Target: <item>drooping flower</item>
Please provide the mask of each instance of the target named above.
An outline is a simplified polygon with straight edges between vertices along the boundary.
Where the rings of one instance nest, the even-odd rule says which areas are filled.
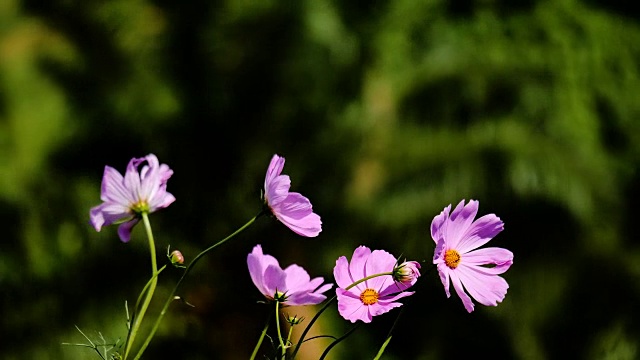
[[[436,244],[433,261],[436,265],[447,296],[450,297],[449,285],[450,280],[456,292],[461,299],[465,308],[469,312],[474,311],[474,304],[469,296],[473,297],[477,302],[487,306],[495,306],[504,299],[508,288],[508,282],[498,275],[508,270],[513,261],[513,252],[498,247],[476,249],[485,244],[503,230],[505,224],[494,214],[489,214],[481,217],[474,221],[479,205],[478,201],[472,200],[466,205],[463,199],[450,214],[451,205],[447,206],[442,212],[433,219],[431,226],[431,235]]]
[[[281,175],[285,163],[285,159],[275,154],[272,158],[266,174],[264,185],[264,191],[265,203],[276,218],[297,234],[307,237],[316,237],[321,231],[321,221],[320,216],[314,213],[310,201],[301,194],[293,192],[289,192],[291,182],[288,175]]]
[[[124,177],[116,170],[109,166],[105,166],[101,189],[101,199],[103,203],[90,209],[90,222],[97,232],[103,227],[113,224],[120,224],[118,231],[120,239],[124,242],[129,242],[132,228],[138,223],[143,213],[151,213],[168,206],[175,201],[175,197],[166,191],[166,185],[173,172],[166,164],[160,164],[155,155],[150,154],[143,158],[132,158],[127,167]],[[144,162],[148,163],[138,172],[138,167]]]
[[[324,280],[321,276],[311,279],[308,273],[301,267],[295,264],[289,266],[283,270],[276,259],[272,256],[263,254],[262,249],[260,245],[256,245],[251,253],[247,256],[247,262],[251,278],[254,284],[263,295],[269,300],[278,301],[283,305],[312,305],[321,303],[327,297],[322,294],[331,288],[333,284],[323,284]]]
[[[377,250],[371,251],[367,246],[361,246],[355,249],[350,264],[345,256],[338,257],[334,270],[334,277],[338,286],[336,293],[338,301],[338,309],[341,317],[354,323],[358,320],[368,323],[372,321],[373,316],[380,315],[402,305],[396,300],[414,294],[404,290],[415,283],[417,276],[413,277],[408,283],[396,282],[392,274],[397,266],[397,260],[389,253],[383,250]],[[372,275],[382,273],[388,273],[389,275],[378,276],[364,281],[350,288],[353,283]]]

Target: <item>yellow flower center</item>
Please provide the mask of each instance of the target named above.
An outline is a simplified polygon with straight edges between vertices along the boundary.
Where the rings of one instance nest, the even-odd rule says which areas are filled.
[[[377,303],[379,294],[373,289],[369,288],[368,288],[362,292],[360,296],[360,299],[364,305],[371,305]]]
[[[444,259],[445,263],[449,268],[454,269],[459,265],[461,258],[460,254],[455,250],[451,249],[445,252],[445,254]]]
[[[139,215],[145,212],[147,212],[148,213],[150,209],[149,208],[148,202],[145,200],[140,200],[136,203],[134,203],[130,205],[130,209],[134,214]]]

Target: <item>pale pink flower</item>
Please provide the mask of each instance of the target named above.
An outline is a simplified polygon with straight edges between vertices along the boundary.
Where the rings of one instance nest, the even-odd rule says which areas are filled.
[[[488,306],[495,306],[504,299],[509,285],[502,277],[498,276],[508,270],[513,261],[513,252],[502,248],[477,248],[485,244],[498,234],[504,227],[501,219],[493,214],[485,215],[474,221],[479,205],[478,201],[472,200],[466,205],[463,199],[450,215],[451,205],[447,206],[440,214],[433,219],[431,226],[431,235],[436,244],[433,261],[436,265],[447,296],[450,297],[449,285],[450,280],[456,292],[461,299],[466,310],[471,313],[474,309],[474,305],[469,295],[482,304]]]
[[[297,234],[308,237],[316,237],[321,231],[321,221],[320,216],[314,213],[310,201],[299,193],[289,192],[291,182],[288,175],[281,175],[285,163],[285,159],[275,154],[271,161],[266,174],[264,185],[264,195],[266,204],[277,219]]]
[[[103,227],[113,224],[119,224],[118,233],[120,238],[124,243],[129,241],[132,228],[139,222],[142,213],[151,213],[168,206],[175,201],[175,197],[166,191],[166,183],[174,172],[165,164],[160,164],[155,155],[150,154],[143,158],[132,158],[127,167],[124,177],[116,170],[109,166],[105,166],[101,189],[101,199],[103,203],[90,209],[90,222],[97,232]],[[144,162],[148,163],[138,172],[138,167]]]
[[[247,256],[247,262],[251,278],[254,284],[258,289],[267,299],[277,301],[286,306],[303,305],[311,305],[318,304],[325,300],[326,296],[322,294],[331,288],[333,284],[322,284],[325,280],[321,277],[317,277],[311,280],[308,273],[301,267],[295,264],[289,266],[283,270],[276,259],[272,256],[263,254],[262,249],[260,245],[256,245],[251,253]]]

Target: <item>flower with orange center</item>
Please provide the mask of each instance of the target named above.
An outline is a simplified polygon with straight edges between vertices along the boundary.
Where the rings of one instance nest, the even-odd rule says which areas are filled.
[[[359,320],[369,324],[374,316],[380,315],[402,305],[396,300],[413,294],[413,292],[401,291],[411,285],[411,281],[403,287],[399,287],[392,274],[397,267],[397,259],[386,251],[380,250],[372,251],[364,246],[359,246],[354,252],[350,263],[344,255],[337,259],[334,269],[334,277],[339,287],[336,291],[339,312],[342,317],[354,323]],[[373,277],[354,285],[357,281],[376,274],[386,274],[379,276]]]
[[[508,270],[513,261],[513,255],[511,251],[501,248],[476,249],[485,244],[503,230],[504,226],[500,218],[492,214],[485,215],[474,221],[478,208],[478,201],[470,200],[467,205],[463,199],[451,213],[451,204],[434,218],[431,225],[431,235],[436,244],[433,261],[437,268],[447,296],[450,297],[449,284],[452,283],[456,292],[461,299],[467,311],[472,313],[474,306],[471,297],[480,303],[487,306],[495,306],[504,299],[509,286],[505,280],[498,275]]]

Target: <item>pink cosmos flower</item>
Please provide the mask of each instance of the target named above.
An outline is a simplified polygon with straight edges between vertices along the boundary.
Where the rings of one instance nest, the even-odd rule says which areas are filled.
[[[483,216],[474,221],[479,205],[478,201],[472,200],[466,205],[463,199],[450,214],[451,205],[447,206],[440,214],[433,219],[431,226],[431,235],[436,243],[433,261],[436,265],[447,296],[450,297],[449,285],[450,279],[456,292],[461,299],[465,308],[470,314],[474,309],[474,305],[467,292],[478,302],[487,306],[495,306],[504,299],[509,285],[502,277],[498,276],[508,270],[513,261],[513,252],[502,248],[477,248],[485,244],[498,234],[504,227],[500,218],[493,214]]]
[[[119,224],[118,233],[120,238],[124,243],[129,241],[132,228],[139,222],[142,213],[152,213],[159,209],[165,208],[175,201],[175,197],[166,191],[166,183],[174,172],[165,164],[160,164],[155,155],[150,154],[143,158],[132,158],[127,167],[124,177],[116,170],[109,166],[105,166],[101,189],[101,199],[103,203],[90,209],[90,222],[97,232],[103,227],[113,224]],[[138,172],[138,167],[144,162],[148,163]]]
[[[412,295],[413,292],[402,291],[417,282],[419,273],[413,273],[411,278],[405,278],[406,282],[396,282],[393,275],[385,275],[372,278],[358,284],[348,290],[345,290],[355,282],[371,275],[382,273],[396,273],[398,268],[396,259],[388,252],[381,250],[371,251],[366,245],[356,248],[351,259],[351,264],[344,255],[337,259],[334,269],[334,277],[338,286],[336,293],[338,300],[338,309],[341,317],[354,323],[358,320],[368,323],[372,321],[373,316],[380,315],[402,305],[395,300]],[[417,270],[411,261],[411,268]]]
[[[321,231],[321,220],[319,216],[313,212],[311,203],[307,198],[298,193],[289,191],[291,181],[288,175],[281,175],[284,165],[286,159],[274,154],[267,171],[264,184],[265,194],[265,202],[275,217],[293,231],[300,235],[308,237],[316,237]]]
[[[261,246],[257,244],[247,258],[247,262],[251,278],[254,284],[263,295],[270,300],[278,301],[283,305],[313,305],[318,304],[325,300],[326,296],[322,294],[331,288],[334,284],[325,284],[320,286],[324,280],[321,276],[311,279],[307,272],[301,267],[295,264],[289,266],[283,270],[279,265],[278,261],[272,256],[263,254]]]

